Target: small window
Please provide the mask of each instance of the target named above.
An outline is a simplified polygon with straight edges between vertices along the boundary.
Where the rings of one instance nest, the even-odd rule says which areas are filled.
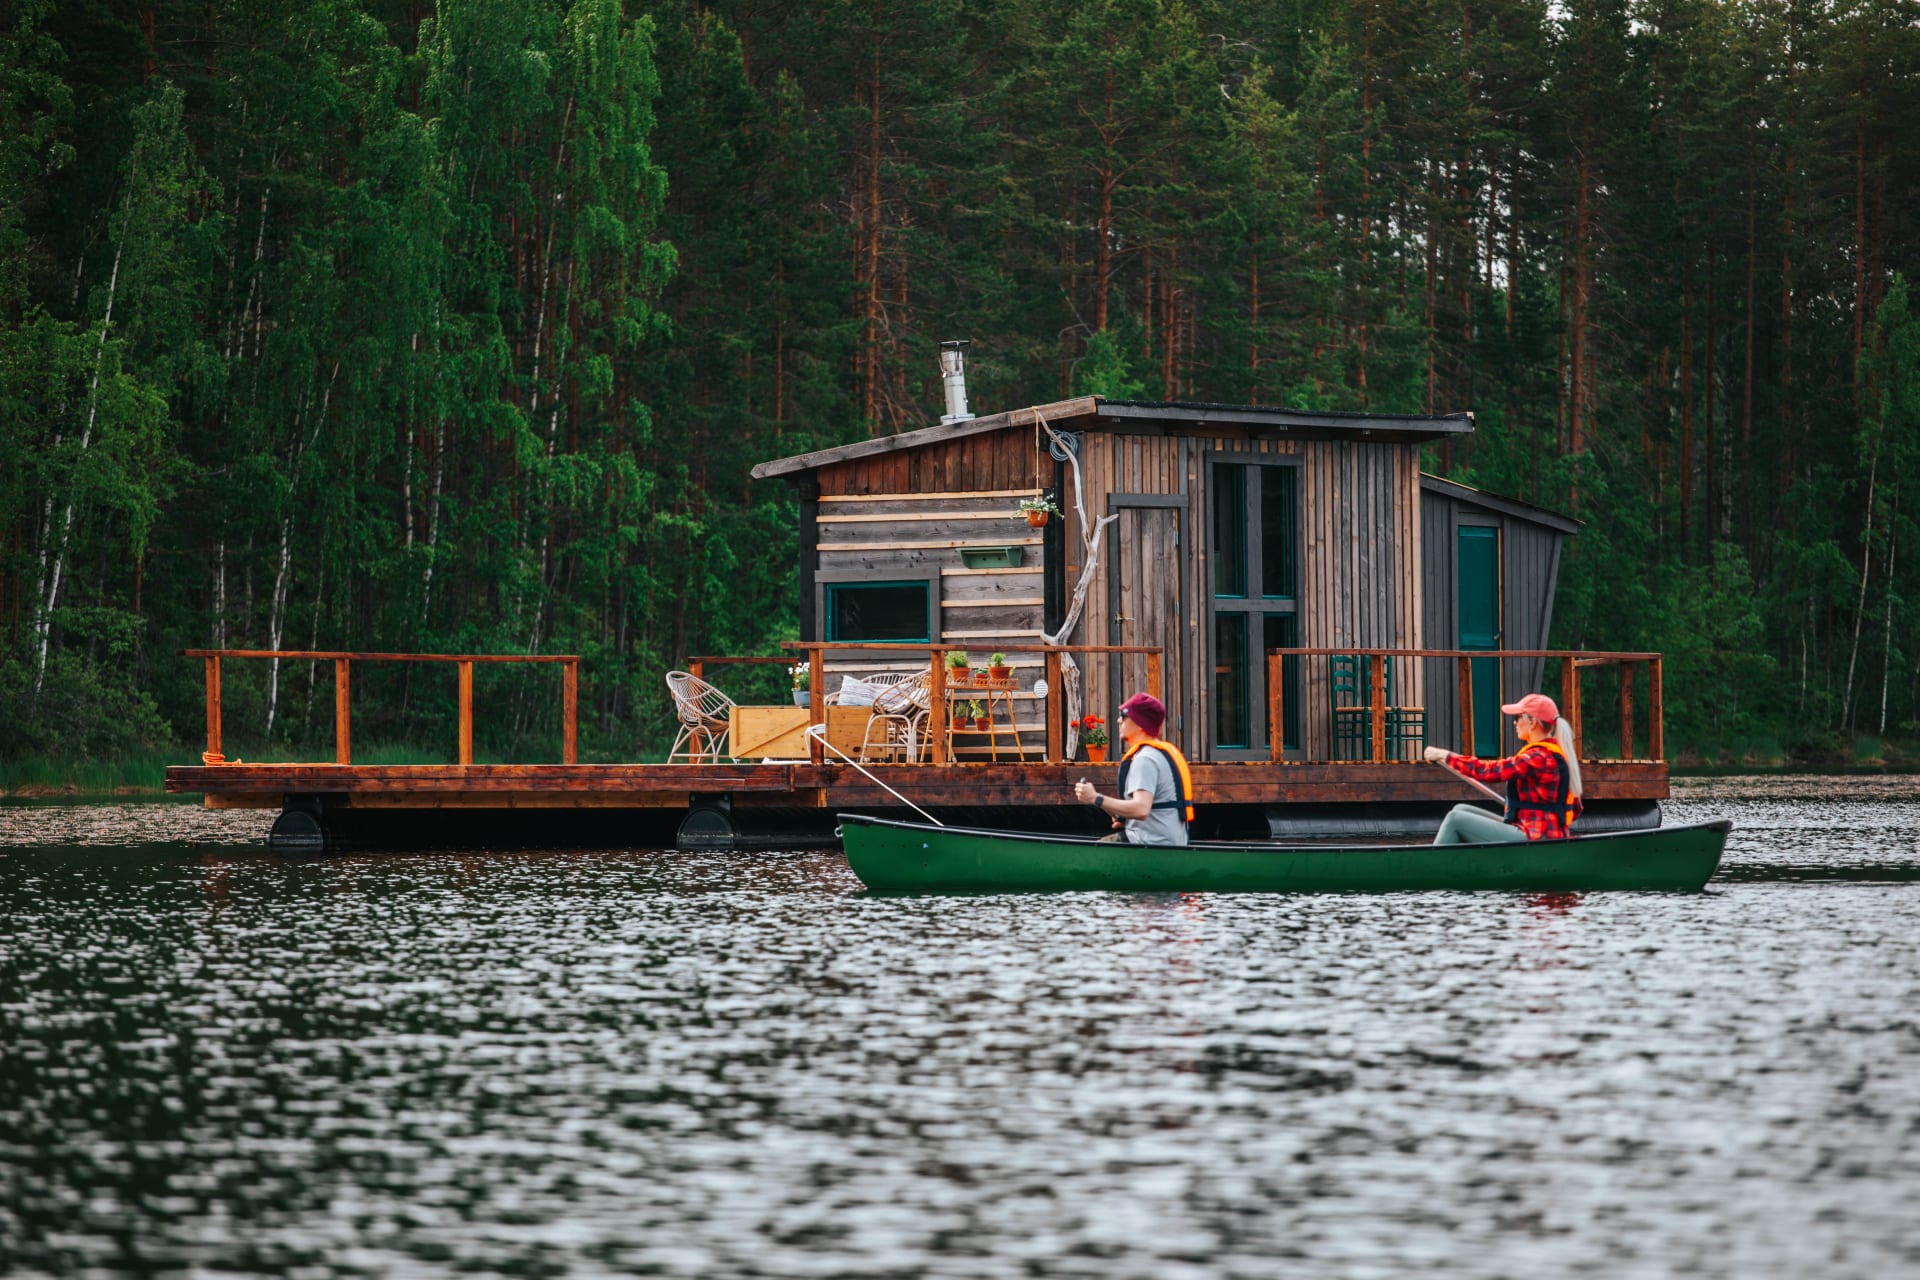
[[[1291,466],[1262,466],[1260,470],[1260,494],[1262,595],[1268,598],[1291,599],[1297,594],[1297,488],[1298,468]]]
[[[1246,596],[1246,479],[1244,466],[1215,463],[1212,468],[1213,499],[1211,552],[1214,562],[1214,596],[1226,598],[1242,598]]]
[[[1283,746],[1290,751],[1301,747],[1300,719],[1301,699],[1300,669],[1301,659],[1296,656],[1282,658],[1283,694]],[[1270,613],[1263,616],[1263,651],[1298,647],[1298,616],[1292,613]],[[1264,705],[1261,718],[1263,723],[1270,723]],[[1271,700],[1271,689],[1267,694],[1267,705]]]
[[[1249,687],[1247,614],[1222,612],[1215,615],[1215,665],[1213,686],[1214,714],[1214,746],[1224,748],[1249,748],[1247,708]]]
[[[899,582],[828,584],[826,588],[827,640],[855,642],[930,642],[930,587],[927,581]]]

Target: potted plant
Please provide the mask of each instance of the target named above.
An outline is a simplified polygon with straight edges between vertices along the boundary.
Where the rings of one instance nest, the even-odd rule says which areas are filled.
[[[950,650],[945,653],[944,661],[951,679],[957,682],[967,679],[970,662],[969,656],[965,650]]]
[[[1024,516],[1031,527],[1040,527],[1046,524],[1051,514],[1063,514],[1058,506],[1045,494],[1021,499],[1017,505],[1016,516]]]
[[[1011,678],[1011,669],[1007,662],[1004,654],[996,652],[989,657],[988,677],[997,682],[1006,681]]]
[[[1081,742],[1086,747],[1088,762],[1098,764],[1105,761],[1110,740],[1101,717],[1090,713],[1075,723]]]
[[[971,726],[971,719],[970,704],[956,701],[953,706],[952,719],[952,727],[955,732],[968,730]]]
[[[990,725],[990,720],[985,709],[978,700],[970,700],[966,707],[975,729],[982,732],[988,731]]]
[[[790,668],[791,682],[794,704],[799,707],[808,707],[810,703],[811,674],[809,661],[801,661]]]

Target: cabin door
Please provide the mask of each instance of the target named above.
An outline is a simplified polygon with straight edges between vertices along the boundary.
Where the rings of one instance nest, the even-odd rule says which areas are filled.
[[[1471,651],[1495,651],[1501,647],[1500,539],[1497,527],[1460,525],[1457,529],[1457,605],[1458,649]],[[1498,659],[1471,660],[1473,735],[1475,753],[1483,758],[1502,755],[1501,680]]]
[[[1184,500],[1173,495],[1112,495],[1112,509],[1120,518],[1108,529],[1114,571],[1110,576],[1109,644],[1127,646],[1157,646],[1163,649],[1159,695],[1169,711],[1164,736],[1180,745],[1186,707],[1181,578],[1182,528]],[[1110,661],[1107,705],[1090,709],[1110,721],[1114,707],[1134,692],[1150,690],[1147,655],[1122,654]]]

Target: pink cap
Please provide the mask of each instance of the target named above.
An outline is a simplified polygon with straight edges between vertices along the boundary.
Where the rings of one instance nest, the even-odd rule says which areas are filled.
[[[1161,700],[1146,692],[1139,692],[1128,698],[1119,708],[1119,712],[1135,722],[1150,736],[1158,736],[1165,722],[1166,710]]]
[[[1507,715],[1524,714],[1543,724],[1551,724],[1559,719],[1559,713],[1556,703],[1544,694],[1531,693],[1524,696],[1515,703],[1503,705],[1502,712]]]

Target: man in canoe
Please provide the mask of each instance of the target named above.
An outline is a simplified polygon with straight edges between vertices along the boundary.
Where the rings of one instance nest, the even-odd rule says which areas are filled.
[[[1114,820],[1115,833],[1104,839],[1142,845],[1185,846],[1188,842],[1187,824],[1193,819],[1191,774],[1186,760],[1177,747],[1159,737],[1167,713],[1161,700],[1142,691],[1125,700],[1114,717],[1125,751],[1120,763],[1118,797],[1103,796],[1086,779],[1075,783],[1074,793],[1078,802],[1095,805]]]
[[[1433,747],[1425,748],[1424,757],[1468,778],[1482,782],[1506,782],[1506,811],[1498,819],[1473,803],[1456,805],[1445,817],[1434,844],[1512,842],[1566,838],[1581,809],[1582,784],[1572,732],[1551,697],[1532,692],[1515,703],[1502,706],[1503,713],[1514,717],[1515,730],[1523,745],[1513,757],[1485,761]]]

